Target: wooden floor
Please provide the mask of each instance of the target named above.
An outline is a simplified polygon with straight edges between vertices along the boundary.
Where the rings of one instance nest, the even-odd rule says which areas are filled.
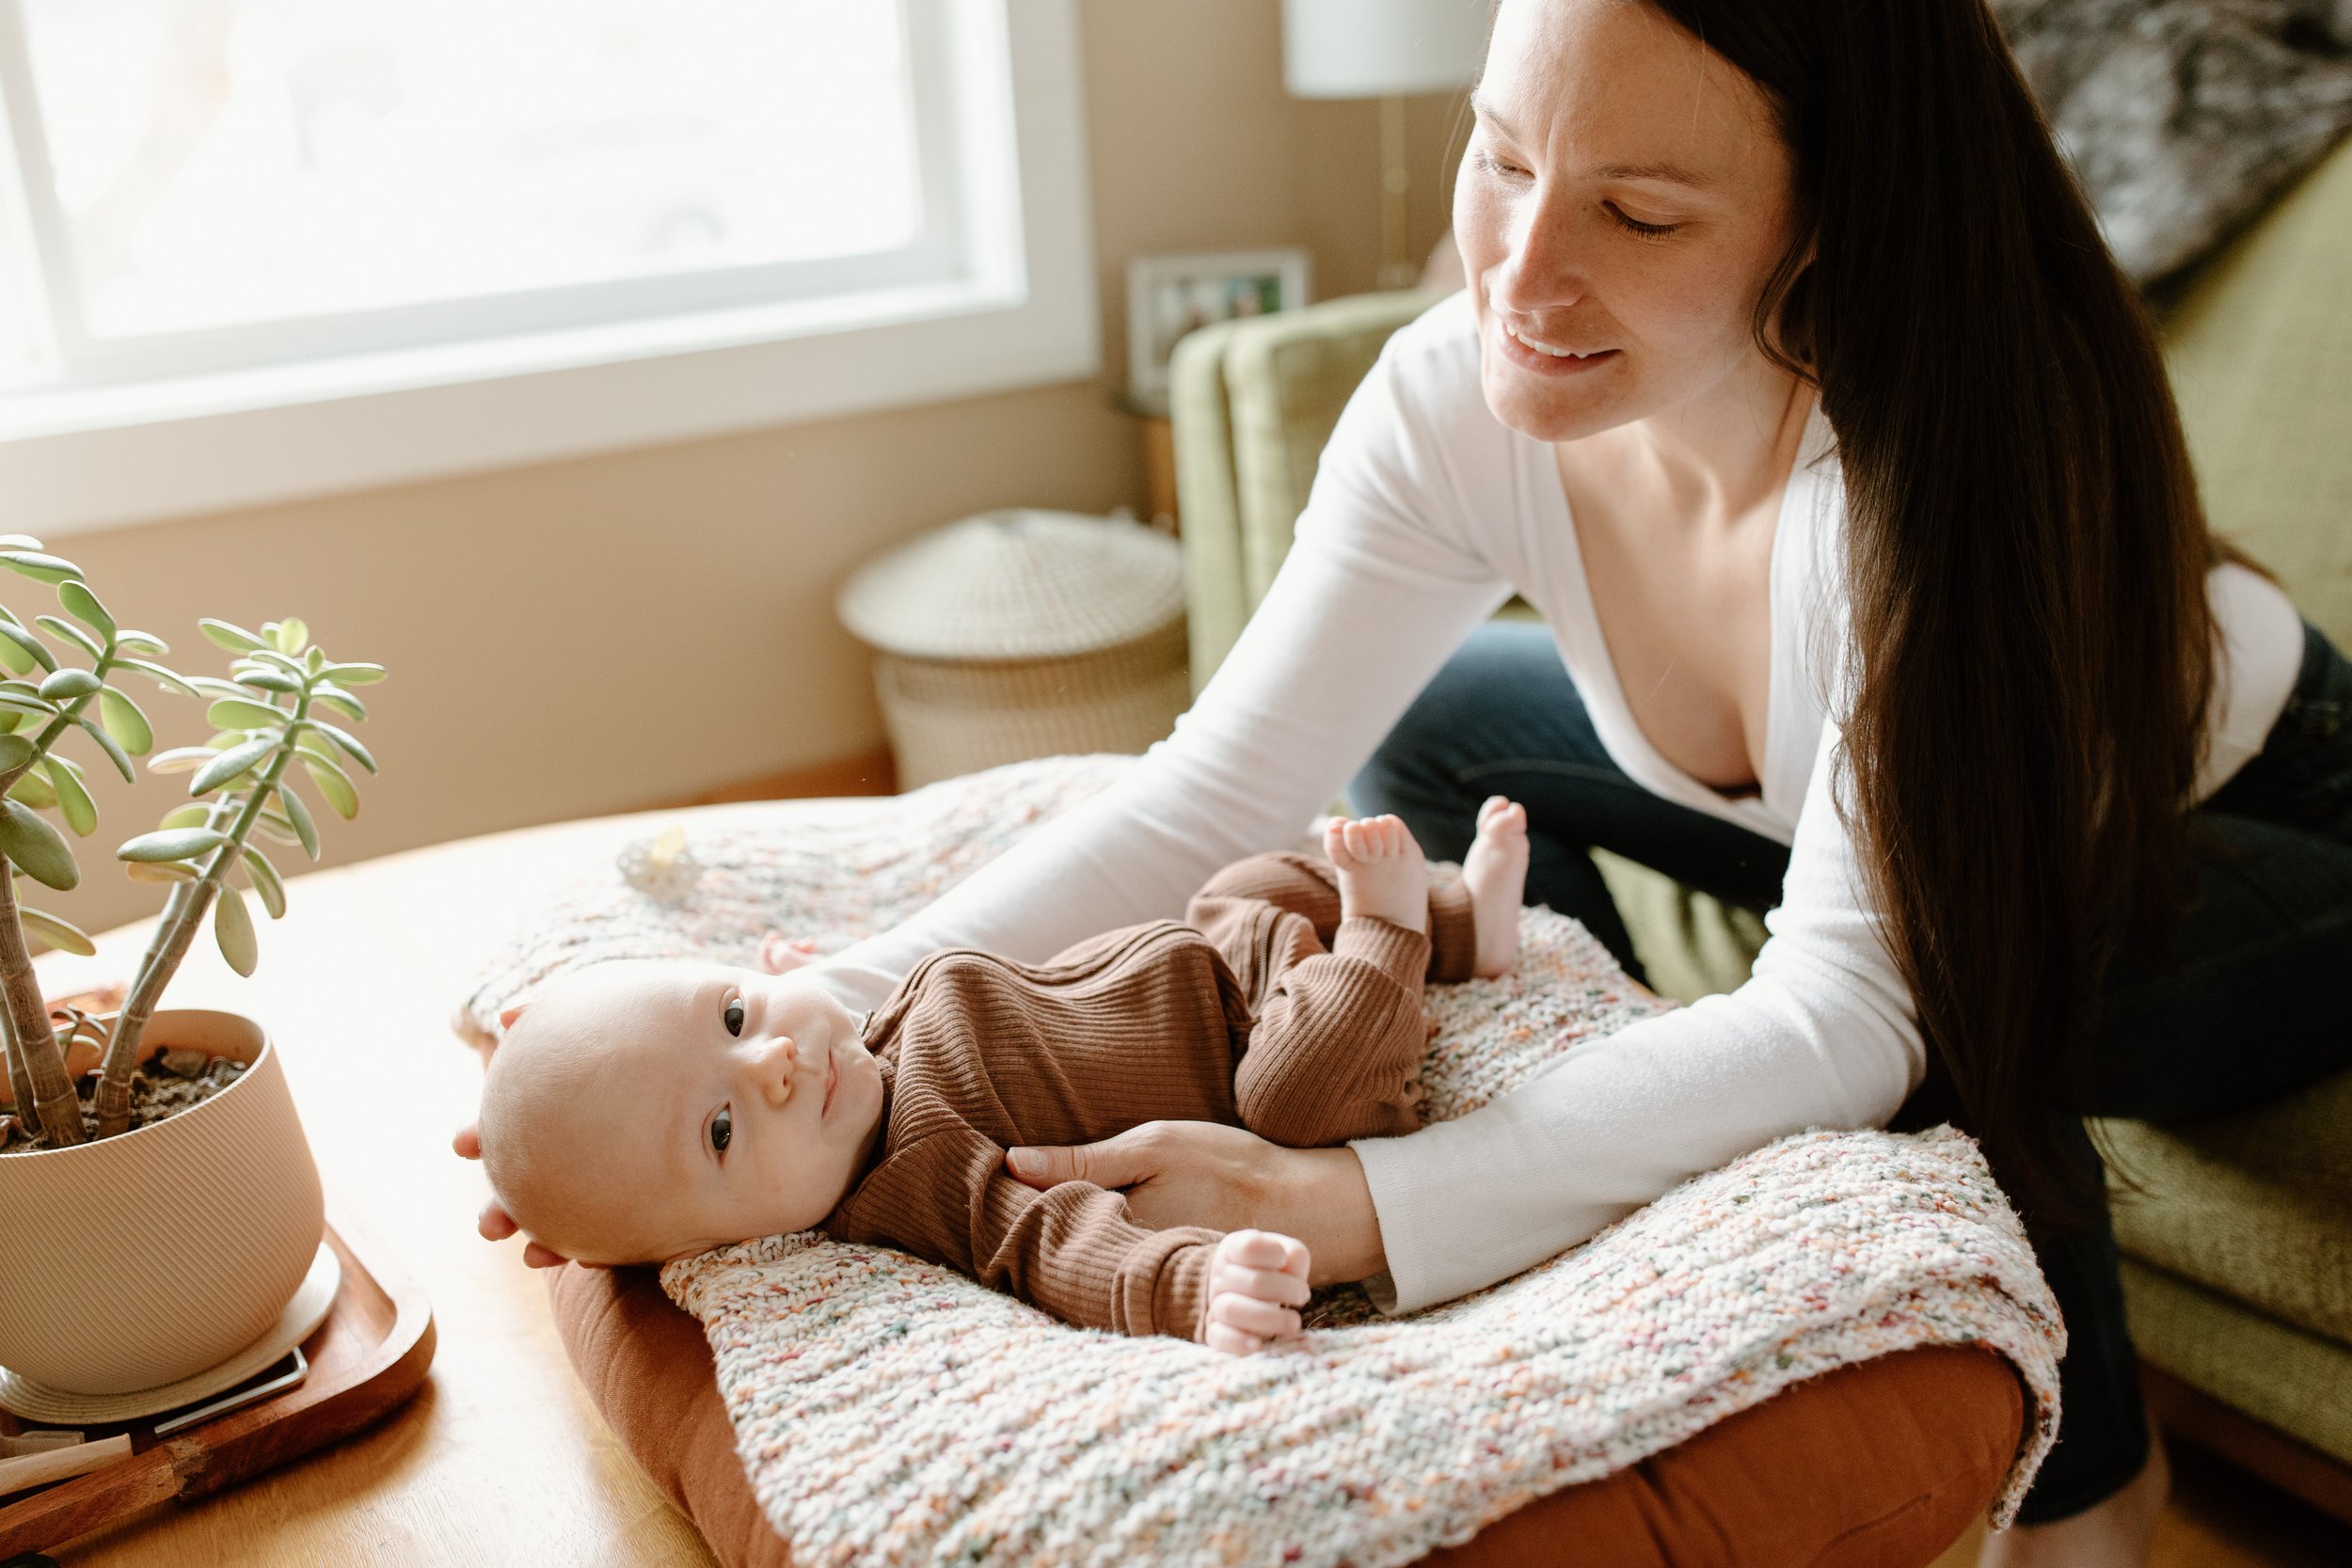
[[[2214,1456],[2176,1441],[2167,1448],[2173,1470],[2173,1494],[2158,1530],[2149,1568],[2344,1568],[2352,1563],[2352,1528]],[[1981,1530],[1974,1531],[1936,1561],[1932,1568],[1971,1568]]]

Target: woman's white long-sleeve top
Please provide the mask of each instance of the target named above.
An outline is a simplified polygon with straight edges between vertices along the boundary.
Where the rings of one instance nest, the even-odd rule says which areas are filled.
[[[1355,1143],[1375,1206],[1390,1271],[1373,1289],[1384,1308],[1407,1311],[1482,1288],[1569,1246],[1690,1177],[1794,1131],[1882,1125],[1921,1079],[1924,1059],[1912,1000],[1886,948],[1833,796],[1843,629],[1838,562],[1844,499],[1832,434],[1817,414],[1784,495],[1770,562],[1772,683],[1760,794],[1730,800],[1677,770],[1647,742],[1624,699],[1596,615],[1552,448],[1502,426],[1483,402],[1474,316],[1462,293],[1396,334],[1346,408],[1324,456],[1291,553],[1244,635],[1192,710],[1121,784],[1025,843],[910,921],[843,954],[818,973],[852,1006],[872,1006],[927,952],[965,945],[1037,961],[1083,937],[1149,918],[1176,917],[1209,873],[1241,856],[1295,844],[1451,654],[1515,590],[1544,615],[1600,739],[1628,776],[1661,797],[1791,846],[1784,890],[1751,979],[1738,989],[1580,1045],[1544,1074],[1479,1112],[1398,1138]],[[2300,619],[2278,588],[2243,568],[2222,567],[2210,581],[2225,637],[2201,799],[2260,749],[2300,668]]]

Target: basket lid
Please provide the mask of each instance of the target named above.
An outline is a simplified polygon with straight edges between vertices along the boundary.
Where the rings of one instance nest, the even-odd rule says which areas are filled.
[[[1022,658],[1067,656],[1116,645],[1160,628],[1183,612],[1184,593],[1180,547],[1172,538],[1131,519],[1019,508],[987,513],[937,529],[864,565],[837,596],[836,610],[847,629],[872,647],[905,657],[946,658]]]

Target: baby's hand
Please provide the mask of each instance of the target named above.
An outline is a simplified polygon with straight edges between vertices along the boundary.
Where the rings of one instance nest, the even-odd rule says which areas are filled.
[[[1297,1307],[1309,1301],[1309,1248],[1297,1239],[1268,1231],[1247,1229],[1227,1233],[1215,1248],[1210,1266],[1209,1299],[1200,1338],[1209,1347],[1232,1354],[1248,1354],[1302,1331]]]
[[[769,974],[783,974],[814,961],[817,957],[817,942],[811,938],[787,939],[779,932],[770,929],[761,940],[757,953],[758,965]]]

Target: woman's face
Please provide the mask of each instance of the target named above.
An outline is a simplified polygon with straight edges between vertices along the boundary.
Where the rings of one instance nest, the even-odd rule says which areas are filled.
[[[1755,364],[1754,307],[1791,239],[1793,168],[1765,93],[1749,78],[1639,0],[1502,0],[1474,107],[1476,123],[1455,189],[1454,230],[1480,322],[1484,395],[1504,424],[1536,438],[1562,442],[1695,403]]]

